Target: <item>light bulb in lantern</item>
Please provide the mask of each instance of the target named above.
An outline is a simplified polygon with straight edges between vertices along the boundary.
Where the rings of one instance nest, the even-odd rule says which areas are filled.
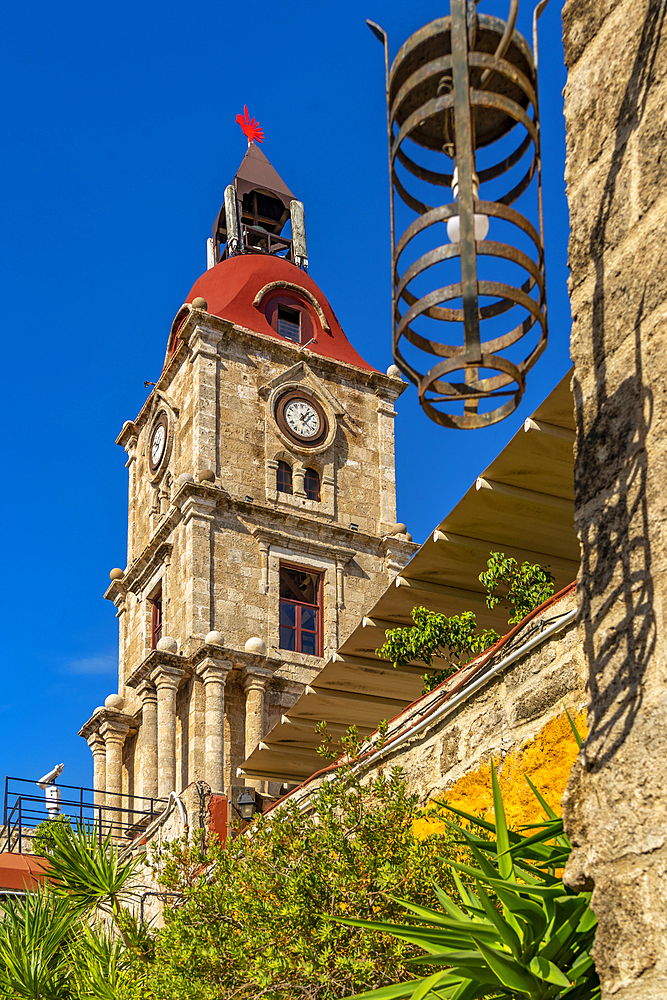
[[[474,213],[474,237],[477,242],[481,241],[485,239],[489,230],[489,221],[488,216],[478,213]],[[460,240],[460,215],[451,216],[447,221],[447,231],[448,237],[452,243],[458,243]],[[458,169],[455,167],[453,177],[452,190],[454,198],[457,201],[459,192],[458,177]],[[478,200],[478,180],[477,175],[473,175],[473,198]]]

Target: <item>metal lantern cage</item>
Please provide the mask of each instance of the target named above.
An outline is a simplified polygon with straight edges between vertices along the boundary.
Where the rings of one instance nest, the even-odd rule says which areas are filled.
[[[418,387],[420,403],[430,418],[447,427],[462,429],[480,428],[502,420],[516,409],[524,391],[526,374],[546,348],[547,334],[536,61],[527,42],[515,29],[519,0],[511,0],[508,22],[477,12],[475,0],[451,0],[450,16],[437,19],[407,39],[389,69],[387,35],[377,24],[368,23],[385,48],[391,199],[393,298],[393,354],[398,368]],[[537,226],[512,206],[524,193],[536,190]],[[450,324],[443,339],[463,342],[443,343],[432,322]],[[409,223],[397,241],[397,208]],[[424,374],[417,369],[425,351],[432,365]],[[543,0],[534,14],[534,45],[536,20],[547,2]],[[510,232],[510,243],[493,237]],[[452,190],[451,199],[442,198],[442,188]],[[482,188],[494,188],[487,201]],[[486,162],[478,167],[481,149]]]

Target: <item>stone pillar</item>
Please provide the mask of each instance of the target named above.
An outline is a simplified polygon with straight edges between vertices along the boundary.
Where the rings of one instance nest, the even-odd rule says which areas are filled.
[[[87,737],[87,741],[92,753],[93,759],[93,787],[95,791],[94,798],[95,805],[100,806],[105,805],[106,779],[106,747],[104,738],[98,730]],[[98,814],[96,820],[100,819]]]
[[[205,690],[205,779],[214,793],[224,792],[224,692],[227,676],[233,664],[229,661],[207,658],[199,665],[199,673],[204,682]]]
[[[142,717],[140,733],[140,778],[141,796],[145,798],[158,798],[158,734],[157,711],[157,693],[154,685],[145,680],[138,689],[142,704]],[[140,807],[145,810],[151,805],[147,802],[143,802]]]
[[[305,498],[306,497],[305,486],[305,477],[306,469],[304,465],[300,463],[295,463],[292,470],[293,484],[293,495]]]
[[[247,673],[242,681],[246,695],[245,726],[245,754],[246,760],[260,743],[265,733],[264,715],[265,711],[265,690],[268,676],[254,673]],[[246,783],[261,792],[264,790],[264,782],[257,779],[246,779]]]
[[[106,748],[106,803],[105,822],[111,826],[114,837],[121,837],[125,819],[120,811],[122,804],[122,750],[129,728],[127,723],[107,718],[99,729],[104,740]]]
[[[344,599],[344,572],[345,566],[348,560],[338,556],[336,558],[336,602],[337,610],[341,610],[345,608]]]
[[[185,594],[186,616],[185,634],[203,640],[213,626],[211,583],[211,530],[215,515],[216,499],[205,496],[193,496],[186,499],[182,506],[187,565]]]
[[[269,566],[270,544],[265,541],[259,541],[260,553],[260,562],[261,568],[260,587],[261,593],[268,593],[269,587]]]
[[[152,676],[157,692],[157,775],[158,795],[161,799],[168,797],[169,793],[175,790],[176,772],[175,746],[176,736],[176,694],[184,671],[178,668],[161,665],[154,671]]]
[[[588,734],[571,775],[563,802],[564,825],[574,847],[563,878],[572,887],[592,890],[591,905],[599,921],[593,953],[604,1000],[662,1000],[667,994],[667,772],[664,743],[667,730],[667,567],[665,469],[667,462],[667,333],[667,247],[667,158],[656,128],[667,102],[667,9],[659,0],[566,0],[562,15],[568,80],[564,95],[568,142],[566,176],[571,225],[569,249],[574,407],[576,420],[575,469],[575,523],[582,551],[576,598],[588,674]]]
[[[377,409],[378,415],[379,461],[379,472],[380,480],[378,530],[386,529],[395,523],[396,517],[395,453],[394,436],[394,421],[397,414],[393,404],[395,397],[391,399],[378,399]]]

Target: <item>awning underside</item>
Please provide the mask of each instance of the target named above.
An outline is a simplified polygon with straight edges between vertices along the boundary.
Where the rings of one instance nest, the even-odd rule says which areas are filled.
[[[436,529],[294,705],[243,764],[240,775],[291,784],[299,783],[327,764],[316,752],[321,742],[314,725],[326,719],[328,730],[336,740],[353,723],[364,736],[374,731],[382,718],[391,719],[423,694],[424,663],[395,670],[390,662],[379,660],[374,651],[384,643],[386,629],[413,624],[411,610],[418,605],[450,615],[474,610],[480,628],[493,628],[501,634],[508,632],[507,611],[500,607],[489,611],[478,577],[491,551],[499,550],[522,561],[538,562],[554,573],[556,593],[575,579],[579,566],[579,546],[574,527],[573,455],[574,425],[569,372]],[[444,661],[434,661],[433,670],[443,669]]]

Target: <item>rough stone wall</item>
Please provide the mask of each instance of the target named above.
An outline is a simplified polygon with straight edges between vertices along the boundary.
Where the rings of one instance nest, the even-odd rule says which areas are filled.
[[[580,627],[574,621],[526,653],[466,699],[451,713],[433,723],[389,752],[364,773],[370,778],[400,766],[407,780],[410,791],[417,794],[421,805],[457,790],[457,804],[465,809],[465,795],[461,796],[462,780],[493,760],[503,774],[503,761],[533,742],[546,726],[563,714],[564,708],[576,715],[585,704],[586,668]],[[545,626],[575,608],[576,597],[571,591],[522,627],[513,639],[511,647],[502,648],[489,663],[489,667],[503,659],[511,648],[519,647],[535,634],[535,628]],[[391,721],[386,741],[387,745],[412,722],[418,722],[429,714],[429,706],[438,706],[442,697],[442,689],[438,688]],[[474,669],[474,664],[449,680],[446,688],[458,685],[463,675]],[[323,779],[316,779],[308,788],[317,787]],[[467,805],[477,807],[477,799]]]
[[[571,222],[570,250],[574,392],[577,427],[575,479],[576,521],[582,553],[578,592],[580,620],[588,673],[589,735],[572,774],[564,802],[565,826],[576,847],[565,876],[572,885],[593,888],[592,905],[600,922],[594,954],[605,997],[663,1000],[667,994],[667,803],[665,661],[665,495],[667,358],[665,328],[667,276],[667,161],[665,154],[667,83],[667,41],[665,0],[567,0],[563,13],[565,53],[569,74],[565,95],[567,130],[567,183]]]
[[[585,700],[585,669],[580,630],[572,623],[499,674],[442,721],[433,725],[389,754],[381,763],[382,768],[399,766],[404,769],[411,791],[416,792],[422,804],[447,792],[463,777],[493,759],[497,764],[534,738],[548,721],[563,713],[563,705],[577,712]],[[574,606],[574,595],[569,595],[542,617],[548,618],[566,612]],[[515,641],[521,645],[521,633]],[[507,654],[503,649],[497,659]]]

